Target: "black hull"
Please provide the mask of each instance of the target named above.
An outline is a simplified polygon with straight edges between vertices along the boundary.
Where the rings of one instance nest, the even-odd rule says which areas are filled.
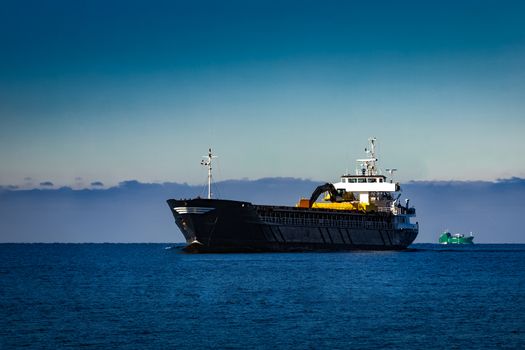
[[[333,251],[356,250],[402,250],[412,243],[418,234],[417,228],[397,228],[390,213],[370,213],[344,212],[333,210],[255,205],[247,202],[199,198],[188,200],[177,200],[171,199],[167,202],[178,226],[185,237],[187,244],[185,250],[189,252],[251,252],[274,251]]]

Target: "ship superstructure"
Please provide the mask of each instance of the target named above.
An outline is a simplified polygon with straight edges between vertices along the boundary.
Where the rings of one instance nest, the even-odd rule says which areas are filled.
[[[185,237],[188,244],[185,250],[200,252],[241,251],[338,250],[368,249],[375,250],[403,249],[413,242],[418,233],[418,223],[412,223],[411,218],[415,216],[415,209],[408,206],[408,199],[403,206],[399,202],[401,188],[398,184],[380,173],[375,152],[376,138],[370,138],[367,150],[367,158],[358,159],[359,167],[354,175],[344,174],[337,183],[327,183],[316,188],[309,199],[302,198],[295,207],[263,205],[256,205],[246,202],[217,199],[211,199],[211,161],[214,156],[210,150],[204,165],[208,166],[208,199],[179,200],[171,199],[167,201],[177,224]],[[326,194],[322,201],[316,201],[322,193]],[[387,169],[391,177],[396,169]]]

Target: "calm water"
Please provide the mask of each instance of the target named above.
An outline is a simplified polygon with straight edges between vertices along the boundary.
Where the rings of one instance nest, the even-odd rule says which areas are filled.
[[[42,348],[174,348],[178,349],[213,348],[316,348],[401,348],[424,349],[433,348],[525,348],[525,245],[479,245],[450,248],[436,245],[414,245],[413,250],[401,252],[295,253],[188,255],[160,244],[1,244],[0,249],[0,349],[25,347]]]

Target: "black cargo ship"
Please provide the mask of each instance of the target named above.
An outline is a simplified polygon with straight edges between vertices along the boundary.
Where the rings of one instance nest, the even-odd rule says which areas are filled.
[[[167,201],[175,218],[176,223],[184,235],[188,245],[184,250],[196,252],[276,251],[337,250],[397,250],[404,249],[413,242],[418,233],[417,228],[396,228],[396,216],[388,213],[363,213],[343,212],[339,210],[309,209],[293,207],[254,205],[248,202],[211,199],[171,200]]]
[[[302,251],[371,250],[401,250],[409,246],[415,239],[418,233],[418,223],[411,223],[410,218],[415,216],[415,209],[408,206],[408,199],[405,207],[398,203],[399,195],[394,199],[393,193],[400,190],[399,184],[387,181],[385,176],[378,174],[374,149],[375,139],[369,139],[371,147],[369,158],[359,160],[363,167],[354,175],[343,175],[339,183],[332,184],[328,183],[317,188],[309,199],[301,199],[296,207],[285,206],[257,205],[247,202],[211,198],[211,162],[213,157],[210,150],[206,160],[201,163],[208,167],[208,198],[199,198],[184,200],[169,199],[167,202],[178,226],[187,241],[186,252],[237,252],[260,251]],[[316,202],[321,193],[327,193],[323,202]]]

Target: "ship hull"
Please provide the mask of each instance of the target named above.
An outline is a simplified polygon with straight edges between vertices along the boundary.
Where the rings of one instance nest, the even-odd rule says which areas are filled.
[[[418,228],[396,226],[394,216],[388,213],[364,213],[319,209],[258,205],[239,201],[198,198],[189,200],[179,200],[171,199],[167,201],[176,223],[186,239],[185,251],[192,252],[305,251],[372,250],[402,250],[412,243],[418,234]]]
[[[474,244],[473,239],[475,238],[473,237],[465,237],[455,238],[456,237],[446,240],[440,240],[439,243],[442,244],[446,245],[449,244],[455,245],[460,244]]]

